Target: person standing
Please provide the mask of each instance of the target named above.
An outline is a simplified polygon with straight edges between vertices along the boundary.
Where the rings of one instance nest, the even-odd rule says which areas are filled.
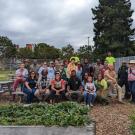
[[[66,77],[70,78],[71,74],[71,73],[74,69],[76,71],[75,58],[72,58],[70,61],[70,62],[67,67],[67,74],[68,76]]]
[[[130,60],[129,64],[128,73],[128,79],[129,89],[131,92],[132,98],[132,102],[135,103],[135,60]]]
[[[121,87],[125,86],[125,93],[124,97],[125,99],[129,99],[131,94],[130,93],[128,85],[128,65],[127,67],[126,62],[122,62],[122,64],[118,71],[118,83],[120,86]]]
[[[97,62],[94,67],[94,80],[97,80],[99,74],[101,74],[104,67],[103,66],[101,63],[100,59],[97,59]]]
[[[93,76],[94,70],[92,64],[89,63],[88,59],[84,59],[84,63],[82,69],[82,80],[84,77],[85,73],[87,73]]]
[[[105,59],[105,60],[107,63],[108,64],[113,64],[115,67],[115,63],[116,61],[114,57],[113,57],[111,52],[109,51],[107,55],[108,55]]]
[[[76,67],[76,74],[78,78],[82,81],[82,67],[80,62],[79,61]]]

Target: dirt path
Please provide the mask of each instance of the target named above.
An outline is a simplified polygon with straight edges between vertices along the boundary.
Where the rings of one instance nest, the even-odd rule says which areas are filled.
[[[96,121],[96,135],[131,135],[130,127],[131,123],[129,117],[135,109],[135,105],[133,105],[129,103],[123,104],[113,103],[113,104],[106,106],[102,106],[98,105],[94,106],[94,107],[91,112],[92,118],[93,119]]]

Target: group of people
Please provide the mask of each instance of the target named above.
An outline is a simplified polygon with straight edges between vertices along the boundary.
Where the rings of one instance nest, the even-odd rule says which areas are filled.
[[[39,100],[47,100],[51,103],[54,103],[56,99],[60,98],[64,100],[75,100],[78,102],[84,101],[88,107],[93,106],[95,100],[97,95],[101,97],[106,99],[109,97],[115,96],[118,97],[118,101],[123,104],[122,88],[125,84],[125,94],[124,98],[129,99],[132,95],[132,102],[135,103],[135,60],[131,60],[127,65],[124,61],[119,69],[118,73],[116,73],[115,68],[115,59],[109,51],[108,54],[103,64],[98,58],[95,64],[89,62],[88,59],[84,59],[84,63],[81,63],[78,57],[73,57],[68,61],[63,61],[59,59],[54,61],[46,62],[41,63],[40,67],[37,66],[37,63],[34,62],[31,66],[25,63],[21,63],[19,69],[16,70],[16,78],[13,85],[13,89],[15,92],[19,84],[21,84],[21,88],[23,92],[27,95],[27,103],[32,103],[35,96]]]

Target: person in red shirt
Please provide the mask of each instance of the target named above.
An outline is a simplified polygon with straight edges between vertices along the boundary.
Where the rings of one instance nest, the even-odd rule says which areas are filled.
[[[61,96],[63,100],[65,97],[65,86],[66,84],[64,80],[62,79],[61,78],[60,72],[56,72],[55,75],[55,79],[51,81],[51,90],[50,99],[50,103],[53,103],[54,99],[58,97],[56,96]]]

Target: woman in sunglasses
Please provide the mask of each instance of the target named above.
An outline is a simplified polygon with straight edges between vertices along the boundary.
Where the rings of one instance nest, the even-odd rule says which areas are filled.
[[[27,102],[28,104],[32,103],[35,92],[36,91],[37,83],[36,73],[33,71],[31,71],[29,76],[26,80],[24,84],[23,92],[26,94],[27,94]]]

